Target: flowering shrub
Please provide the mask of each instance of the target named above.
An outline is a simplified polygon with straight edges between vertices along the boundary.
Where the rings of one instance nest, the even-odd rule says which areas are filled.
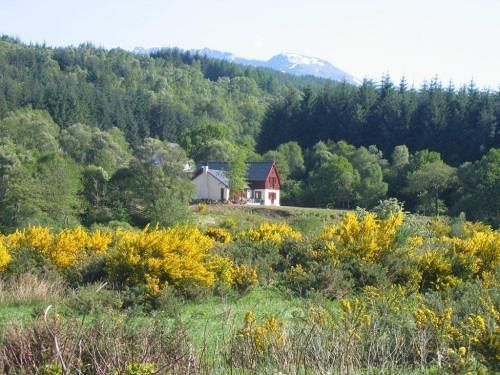
[[[448,288],[448,287],[456,285],[460,280],[453,275],[451,262],[448,260],[444,251],[440,249],[433,249],[435,250],[428,251],[418,258],[418,268],[422,275],[422,280],[421,289],[432,289],[439,290]]]
[[[234,262],[230,258],[221,256],[217,254],[212,255],[207,264],[209,270],[214,273],[216,280],[218,280],[222,283],[231,287],[234,283],[234,279],[235,267]]]
[[[271,316],[265,319],[259,324],[256,320],[252,311],[248,311],[245,316],[244,321],[244,327],[239,332],[239,334],[242,338],[250,343],[256,353],[261,354],[275,347],[282,347],[284,344],[285,336],[285,332],[283,329],[283,322],[279,320],[274,316]]]
[[[11,257],[7,251],[7,250],[1,239],[0,240],[0,272],[5,270],[5,269],[8,265],[10,263]]]
[[[262,242],[270,242],[278,245],[282,243],[286,240],[296,240],[301,239],[302,235],[298,232],[292,229],[288,224],[282,223],[274,223],[264,222],[258,226],[250,229],[240,234],[240,237],[250,239],[251,241]]]
[[[468,238],[460,238],[454,237],[449,240],[451,247],[451,256],[455,257],[459,266],[465,270],[471,276],[482,275],[487,272],[494,272],[496,268],[500,263],[500,233],[488,227],[484,226],[477,228],[480,230],[472,230],[468,228],[466,234]]]
[[[437,237],[432,237],[429,242],[434,248],[417,255],[419,270],[422,274],[422,289],[442,289],[456,285],[461,282],[478,278],[482,279],[485,285],[495,286],[495,274],[500,263],[500,232],[492,230],[491,227],[478,223],[464,223],[460,236],[452,236],[446,225],[440,220],[435,220],[432,225],[435,229],[433,231]]]
[[[90,256],[106,252],[112,240],[112,234],[100,231],[89,232],[80,227],[72,229],[65,229],[58,233],[54,234],[51,228],[45,227],[29,227],[21,231],[17,231],[9,235],[5,236],[5,241],[9,250],[13,253],[22,248],[30,248],[48,259],[57,267],[61,269],[65,269],[77,265]]]
[[[167,229],[147,228],[142,231],[116,231],[112,248],[107,252],[107,266],[111,277],[115,280],[126,283],[147,285],[148,289],[153,292],[162,289],[165,285],[170,284],[182,288],[193,286],[211,286],[215,280],[215,273],[209,268],[209,252],[215,242],[196,228],[185,226],[179,226]]]
[[[217,242],[223,244],[225,244],[231,242],[232,238],[230,232],[225,229],[216,227],[207,228],[204,232],[205,235],[213,239]]]
[[[390,249],[394,242],[396,231],[402,223],[404,215],[401,212],[390,216],[386,219],[378,219],[374,213],[368,213],[359,219],[354,213],[347,213],[340,224],[331,226],[327,228],[321,233],[319,238],[320,246],[322,251],[335,259],[355,257],[369,263],[375,262],[386,252]]]
[[[370,325],[371,321],[371,317],[368,311],[366,302],[358,297],[353,299],[343,299],[340,301],[340,305],[342,312],[339,322],[337,324],[347,332],[349,333],[349,342],[352,339],[361,340],[361,333],[362,329]]]
[[[250,267],[244,264],[243,264],[234,268],[232,272],[233,283],[236,288],[241,291],[245,291],[254,286],[258,284],[258,280],[257,271],[255,267]]]

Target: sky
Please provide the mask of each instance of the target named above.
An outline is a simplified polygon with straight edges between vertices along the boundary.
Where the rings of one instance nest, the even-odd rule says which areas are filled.
[[[435,77],[447,85],[450,80],[457,86],[474,81],[478,87],[500,89],[500,0],[234,0],[78,0],[0,0],[0,33],[16,37],[27,43],[45,43],[50,46],[77,45],[86,41],[107,48],[119,47],[130,50],[136,47],[179,47],[185,49],[208,48],[231,52],[241,57],[267,59],[279,53],[292,52],[325,59],[358,78],[369,78],[377,80],[384,74],[388,74],[397,82],[403,76],[416,86]]]

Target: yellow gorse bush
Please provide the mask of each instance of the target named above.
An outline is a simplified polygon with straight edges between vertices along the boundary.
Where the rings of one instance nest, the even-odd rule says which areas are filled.
[[[481,275],[487,272],[494,272],[500,264],[500,232],[494,231],[489,227],[483,225],[479,227],[480,231],[475,231],[468,229],[467,238],[460,238],[454,237],[448,240],[451,245],[452,254],[456,257],[458,261],[464,268],[468,268],[473,275]]]
[[[103,253],[108,249],[113,237],[111,233],[103,232],[98,230],[91,232],[87,231],[81,227],[70,229],[66,229],[54,234],[52,229],[47,227],[39,227],[33,226],[20,231],[18,230],[10,235],[4,236],[4,240],[9,250],[13,253],[22,248],[29,248],[50,260],[58,268],[63,269],[74,266],[83,261],[90,256]]]
[[[270,242],[278,245],[282,243],[286,240],[297,240],[302,238],[302,235],[287,224],[283,223],[274,223],[264,222],[258,226],[241,233],[240,236],[242,238],[247,238],[253,241],[258,242]]]
[[[0,238],[0,272],[4,271],[7,267],[11,260],[11,257],[7,250],[7,249],[3,243],[3,242]]]
[[[208,263],[208,267],[215,275],[216,279],[220,281],[220,282],[229,286],[235,286],[238,290],[244,291],[257,284],[258,282],[257,272],[255,267],[250,267],[244,264],[238,266],[229,258],[215,254],[210,257]]]
[[[449,260],[447,259],[445,251],[441,249],[434,249],[424,253],[424,254],[418,257],[418,266],[422,276],[423,289],[430,288],[440,290],[445,289],[451,286],[457,285],[460,281],[458,278],[453,275],[452,266]]]
[[[225,244],[231,242],[232,238],[230,233],[226,229],[215,227],[210,227],[212,228],[207,228],[204,232],[204,234],[213,239],[217,242],[223,244]]]
[[[215,241],[197,229],[186,225],[171,228],[163,229],[156,228],[152,229],[148,228],[142,231],[116,231],[112,248],[107,252],[107,262],[109,271],[114,279],[134,283],[150,285],[150,289],[154,290],[168,284],[180,287],[197,286],[211,286],[215,280],[215,272],[210,269],[210,261],[209,252]]]
[[[500,264],[500,232],[494,230],[489,226],[479,223],[467,223],[463,225],[461,236],[450,236],[450,232],[440,229],[441,237],[430,239],[431,249],[417,255],[419,270],[422,274],[423,288],[444,289],[466,280],[481,278],[484,286],[492,287],[496,284],[495,275]]]
[[[442,312],[438,312],[428,306],[423,304],[414,311],[414,318],[417,328],[421,330],[428,330],[440,343],[449,342],[458,334],[458,330],[453,324],[453,310],[451,307],[445,308]]]
[[[402,223],[404,217],[403,213],[394,214],[386,219],[378,219],[376,215],[372,213],[367,213],[364,217],[360,219],[353,213],[347,213],[341,223],[328,227],[320,234],[319,239],[322,244],[322,250],[334,258],[356,257],[366,262],[374,262],[378,260],[383,253],[390,249],[394,241],[396,232]]]
[[[261,354],[274,347],[283,347],[285,340],[285,332],[283,328],[283,322],[274,316],[267,317],[260,324],[256,322],[255,316],[252,311],[248,311],[245,316],[244,321],[244,326],[239,333],[244,339],[249,340],[252,346],[257,353]]]
[[[217,280],[226,285],[231,286],[234,284],[234,279],[235,267],[234,262],[229,258],[215,254],[211,256],[207,263],[207,268],[212,272],[213,272]]]
[[[244,264],[243,264],[234,268],[232,272],[232,277],[234,286],[238,288],[240,291],[244,291],[258,284],[258,278],[257,271],[255,267],[250,267]]]
[[[211,287],[216,280],[229,286],[245,289],[257,283],[256,269],[243,265],[237,266],[230,258],[210,253],[216,241],[225,242],[230,241],[230,235],[225,229],[213,228],[206,234],[191,226],[180,226],[164,229],[147,227],[144,231],[120,230],[112,232],[88,231],[80,227],[55,232],[51,228],[33,226],[0,237],[0,272],[5,269],[14,255],[21,249],[28,248],[45,258],[59,269],[64,270],[79,266],[92,256],[102,255],[112,280],[126,283],[143,285],[148,296],[156,296],[167,284],[183,288],[193,286]]]

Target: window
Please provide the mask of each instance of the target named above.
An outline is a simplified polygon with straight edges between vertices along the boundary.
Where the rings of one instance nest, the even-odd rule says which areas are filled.
[[[257,199],[261,199],[262,195],[261,197],[261,193],[260,191],[256,191],[255,194],[255,198]]]

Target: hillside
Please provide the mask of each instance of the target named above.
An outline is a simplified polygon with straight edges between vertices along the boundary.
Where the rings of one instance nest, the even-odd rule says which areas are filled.
[[[500,175],[498,171],[500,140],[500,96],[496,92],[480,90],[472,84],[464,88],[444,87],[435,80],[417,90],[402,82],[396,86],[387,76],[379,83],[365,81],[358,86],[307,76],[301,77],[269,69],[244,66],[175,49],[159,50],[148,55],[136,54],[119,49],[108,50],[85,44],[78,47],[55,48],[25,44],[5,36],[0,39],[0,150],[2,154],[0,207],[6,214],[0,218],[0,227],[7,230],[32,223],[45,223],[57,226],[76,225],[105,225],[111,222],[126,222],[138,227],[156,221],[166,225],[187,219],[192,191],[188,176],[178,169],[183,162],[206,160],[276,160],[283,184],[282,202],[287,205],[312,207],[371,208],[386,198],[398,198],[412,213],[459,215],[462,211],[467,218],[486,221],[496,226],[500,224]],[[151,173],[151,159],[158,168]]]

